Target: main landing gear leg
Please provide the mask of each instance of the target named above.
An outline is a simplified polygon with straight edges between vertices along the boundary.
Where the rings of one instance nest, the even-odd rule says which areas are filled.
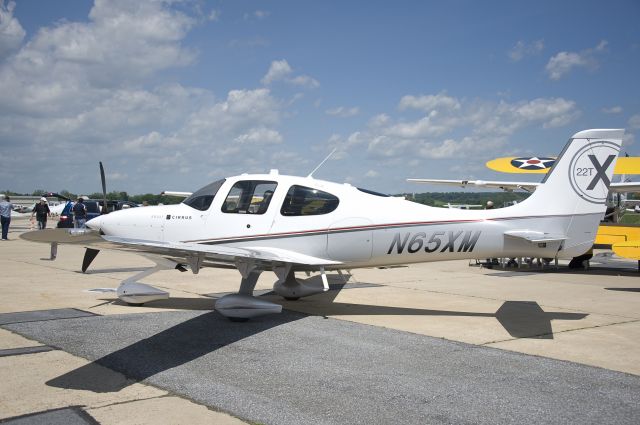
[[[139,280],[159,271],[176,268],[176,263],[166,259],[157,257],[146,257],[156,262],[156,266],[141,272],[123,281],[117,289],[117,294],[118,298],[130,305],[141,305],[147,302],[169,298],[169,293],[149,285],[138,282]]]
[[[253,296],[253,292],[262,270],[257,268],[254,264],[242,261],[238,261],[236,265],[242,276],[239,293],[226,295],[217,300],[215,306],[215,310],[232,321],[247,321],[248,319],[268,314],[279,313],[282,311],[282,306],[268,301],[259,299]]]
[[[290,264],[284,266],[274,268],[274,271],[278,277],[278,281],[274,285],[272,290],[287,300],[296,300],[300,298],[328,291],[329,290],[329,286],[324,267],[320,267],[321,273],[322,287],[312,286],[299,281],[295,277],[294,272]]]

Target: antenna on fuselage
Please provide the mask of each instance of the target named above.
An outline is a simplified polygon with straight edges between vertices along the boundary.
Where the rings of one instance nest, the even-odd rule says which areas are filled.
[[[329,155],[322,160],[307,176],[307,178],[312,178],[313,173],[315,173],[330,157],[334,154],[337,149],[338,148],[334,148]]]

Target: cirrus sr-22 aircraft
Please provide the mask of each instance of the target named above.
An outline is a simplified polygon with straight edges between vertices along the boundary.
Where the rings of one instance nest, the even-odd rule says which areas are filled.
[[[289,300],[328,290],[326,271],[446,260],[506,257],[571,258],[584,254],[593,244],[597,227],[605,212],[605,203],[624,130],[596,129],[578,132],[570,139],[550,172],[527,200],[507,208],[488,210],[462,210],[431,207],[342,184],[305,177],[281,175],[273,169],[269,174],[245,174],[216,181],[191,194],[181,204],[124,210],[97,217],[87,222],[88,229],[51,229],[25,233],[23,239],[53,244],[72,243],[87,245],[83,272],[101,248],[112,248],[133,251],[154,259],[156,266],[123,281],[117,290],[118,297],[127,303],[138,304],[169,297],[167,292],[137,281],[155,271],[172,268],[198,273],[202,267],[236,268],[241,276],[238,294],[228,294],[216,301],[215,310],[234,321],[282,311],[280,305],[253,297],[253,290],[261,272],[274,272],[277,278],[273,290]],[[315,288],[296,280],[295,271],[320,272],[324,286]]]

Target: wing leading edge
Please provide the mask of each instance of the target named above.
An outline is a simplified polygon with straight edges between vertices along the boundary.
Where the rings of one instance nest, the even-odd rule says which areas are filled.
[[[454,180],[432,179],[406,179],[410,182],[430,184],[456,186],[466,188],[467,186],[474,187],[496,189],[501,189],[506,191],[521,190],[532,192],[542,183],[534,182],[493,181],[475,180]],[[640,192],[640,182],[611,182],[609,190],[615,193],[636,193]]]

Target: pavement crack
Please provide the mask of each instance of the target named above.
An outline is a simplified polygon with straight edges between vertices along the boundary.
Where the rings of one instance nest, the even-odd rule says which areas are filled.
[[[604,328],[606,327],[624,324],[635,323],[640,322],[639,318],[633,320],[623,321],[605,324],[596,325],[577,328],[569,329],[558,331],[554,331],[550,333],[537,334],[528,336],[527,337],[513,338],[491,341],[479,344],[477,345],[484,346],[488,346],[499,343],[506,342],[514,341],[524,339],[537,339],[549,335],[554,336],[560,334],[562,334],[590,329]]]

